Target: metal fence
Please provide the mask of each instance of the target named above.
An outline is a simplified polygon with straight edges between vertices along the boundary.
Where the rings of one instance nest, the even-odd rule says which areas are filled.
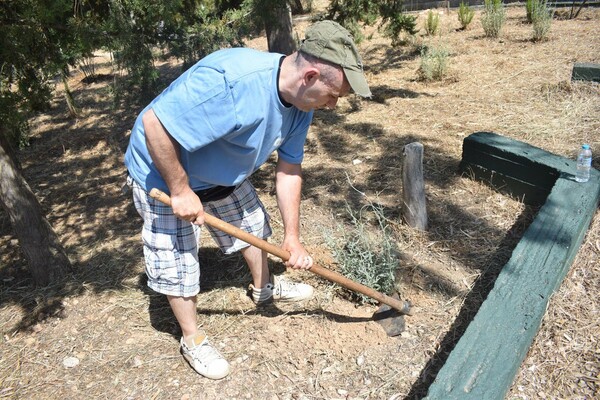
[[[425,0],[404,0],[404,7],[405,11],[417,11],[438,8],[458,8],[461,2],[464,2],[471,6],[475,7],[484,5],[484,0],[441,0],[437,1]],[[548,4],[553,7],[574,7],[579,8],[583,3],[585,7],[600,7],[600,0],[585,1],[583,0],[558,0],[556,1],[548,1]],[[504,4],[525,4],[525,2],[521,0],[504,0]]]

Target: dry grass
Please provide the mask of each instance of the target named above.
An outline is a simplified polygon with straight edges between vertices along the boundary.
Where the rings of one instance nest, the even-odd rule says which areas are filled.
[[[511,7],[501,40],[484,39],[478,12],[469,30],[460,32],[455,10],[441,16],[442,42],[451,50],[449,78],[430,84],[418,80],[418,54],[412,46],[394,49],[372,27],[373,38],[361,44],[374,97],[370,102],[350,97],[340,101],[337,112],[318,111],[307,141],[302,227],[305,242],[321,264],[335,268],[322,236],[327,227],[344,218],[346,203],[357,208],[368,202],[381,204],[394,229],[403,258],[398,286],[403,297],[415,303],[416,315],[406,318],[407,330],[400,338],[389,338],[370,317],[375,308],[350,304],[333,286],[307,273],[292,276],[316,285],[318,296],[306,304],[255,309],[243,292],[249,276],[239,257],[222,258],[206,236],[202,252],[204,285],[197,309],[201,323],[234,366],[232,376],[216,383],[196,376],[177,353],[178,329],[164,299],[145,289],[139,233],[139,220],[128,199],[119,193],[123,178],[122,156],[137,109],[112,107],[105,82],[85,84],[74,74],[72,87],[83,112],[76,122],[64,117],[61,98],[57,98],[52,111],[33,120],[33,144],[21,154],[25,174],[78,268],[74,278],[56,288],[33,289],[7,219],[0,219],[0,321],[3,337],[0,352],[0,398],[78,399],[83,397],[121,399],[263,398],[268,399],[410,399],[422,397],[444,359],[472,317],[536,211],[468,178],[456,175],[463,138],[475,131],[491,130],[572,158],[579,143],[586,141],[600,150],[600,90],[597,84],[569,82],[573,61],[600,62],[600,11],[584,10],[578,20],[554,21],[548,42],[533,43],[524,8]],[[552,300],[544,323],[508,398],[597,398],[600,333],[598,311],[600,220],[597,215],[568,278]],[[425,144],[425,175],[431,229],[417,233],[400,223],[400,164],[403,145],[417,140]],[[273,194],[272,165],[266,165],[253,179],[273,218],[274,242],[280,241],[282,229]],[[63,362],[70,356],[80,360],[76,367],[66,367]],[[249,46],[264,47],[262,38],[249,42]],[[282,267],[273,259],[272,267],[281,273]]]

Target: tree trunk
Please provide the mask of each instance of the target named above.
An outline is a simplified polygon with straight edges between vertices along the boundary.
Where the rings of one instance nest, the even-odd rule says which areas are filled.
[[[271,17],[266,19],[265,26],[268,44],[268,48],[269,52],[281,53],[287,55],[293,53],[296,49],[296,43],[293,38],[292,31],[292,20],[291,9],[287,1],[281,0],[278,6],[273,9]]]
[[[426,207],[426,198],[425,194],[422,163],[423,159],[423,144],[416,142],[408,144],[404,147],[402,175],[403,191],[403,216],[408,225],[419,230],[426,230],[428,222]]]
[[[57,281],[71,271],[71,265],[64,249],[60,243],[56,234],[42,213],[40,204],[11,159],[4,148],[0,145],[0,203],[8,215],[23,252],[27,260],[35,285],[44,286]]]
[[[17,159],[15,146],[13,144],[2,129],[0,126],[0,146],[17,169],[20,169],[21,167],[19,160]]]
[[[61,73],[61,77],[65,93],[65,97],[69,114],[71,118],[75,119],[79,117],[79,111],[76,106],[73,96],[68,83],[68,66]]]
[[[301,0],[293,0],[290,5],[292,14],[304,14],[305,10]]]

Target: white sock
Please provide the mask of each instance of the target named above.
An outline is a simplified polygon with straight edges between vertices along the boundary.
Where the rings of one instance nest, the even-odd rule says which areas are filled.
[[[262,288],[257,288],[252,285],[250,285],[252,290],[252,297],[254,302],[257,303],[263,302],[268,300],[272,297],[273,291],[273,285],[269,283]]]

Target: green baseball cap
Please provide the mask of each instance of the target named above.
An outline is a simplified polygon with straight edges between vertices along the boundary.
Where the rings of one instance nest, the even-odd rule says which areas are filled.
[[[340,66],[343,70],[348,81],[351,87],[356,94],[365,97],[371,97],[371,93],[364,74],[362,62],[355,44],[351,35],[346,29],[336,22],[327,20],[317,22],[308,28],[305,34],[305,38],[300,45],[299,51]]]

